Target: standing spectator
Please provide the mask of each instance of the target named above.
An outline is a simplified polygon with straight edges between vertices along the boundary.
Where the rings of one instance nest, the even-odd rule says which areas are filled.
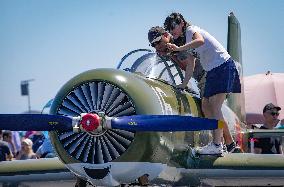
[[[40,146],[41,146],[44,141],[45,137],[42,132],[43,131],[35,131],[35,132],[32,136],[31,135],[29,139],[31,139],[33,143],[33,144],[32,148],[34,152],[36,152]]]
[[[2,140],[2,136],[3,134],[1,129],[0,132],[0,162],[3,161],[5,161],[12,160],[13,156],[13,155],[9,147],[7,142]]]
[[[38,158],[37,157],[32,148],[33,144],[33,142],[28,138],[24,139],[23,138],[21,145],[21,150],[17,157],[15,158],[18,160],[34,159]]]
[[[17,153],[15,145],[13,141],[13,138],[12,131],[6,130],[4,131],[3,132],[3,140],[7,142],[9,147],[12,152],[13,155],[15,156]]]
[[[14,144],[15,148],[14,152],[16,157],[17,153],[18,154],[21,149],[21,140],[20,133],[17,131],[11,131],[12,133],[12,140]]]
[[[48,134],[47,131],[43,131],[42,133],[45,137],[44,141],[41,146],[40,146],[36,152],[37,157],[40,158],[51,158],[56,156],[54,150],[53,152],[53,148]]]
[[[283,154],[283,152],[282,147],[280,142],[280,138],[270,137],[266,137],[268,138],[259,138],[255,140],[254,147],[254,153],[261,154]],[[279,111],[282,109],[278,106],[273,105],[275,104],[270,103],[266,105],[265,106],[263,109],[264,125],[259,128],[262,129],[272,129],[277,125],[280,120],[278,119],[279,113]]]

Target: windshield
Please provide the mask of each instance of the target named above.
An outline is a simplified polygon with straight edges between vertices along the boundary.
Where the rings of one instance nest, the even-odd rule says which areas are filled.
[[[184,71],[179,68],[174,62],[168,59],[162,59],[155,53],[150,50],[146,49],[138,49],[131,52],[124,56],[120,62],[117,68],[127,71],[144,75],[145,77],[159,80],[165,82],[174,86],[181,84],[184,77]],[[199,89],[197,88],[197,84],[196,80],[192,78],[189,83],[188,87],[192,89],[194,92],[199,93]]]

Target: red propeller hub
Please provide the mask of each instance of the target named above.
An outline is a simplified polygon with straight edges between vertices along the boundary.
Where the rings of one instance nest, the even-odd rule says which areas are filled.
[[[81,124],[83,129],[86,131],[92,131],[96,130],[99,126],[100,122],[100,119],[98,115],[96,114],[89,113],[82,116],[82,119],[80,123]]]

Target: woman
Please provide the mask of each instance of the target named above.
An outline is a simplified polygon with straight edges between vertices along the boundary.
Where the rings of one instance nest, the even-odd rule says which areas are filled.
[[[17,157],[15,158],[18,160],[34,159],[38,158],[37,157],[32,148],[33,142],[28,138],[24,139],[23,139],[21,143],[21,150]]]
[[[174,40],[179,41],[185,44],[178,47],[179,46],[169,43],[167,45],[170,51],[176,51],[193,50],[194,56],[199,59],[203,68],[207,73],[204,94],[202,100],[202,109],[205,115],[205,117],[220,120],[224,120],[224,118],[221,109],[223,103],[228,93],[241,93],[241,86],[238,72],[236,68],[235,63],[223,46],[211,35],[206,31],[196,26],[188,24],[180,13],[173,13],[167,17],[164,23],[164,28],[173,35]],[[222,129],[213,130],[213,142],[197,150],[201,154],[223,154],[223,148],[221,142],[223,131]],[[227,123],[224,127],[224,137],[228,153],[229,152],[233,152],[236,146],[229,131]],[[193,72],[193,68],[186,68],[185,77],[184,82],[178,87],[185,88]],[[190,67],[194,67],[194,60],[190,60]]]

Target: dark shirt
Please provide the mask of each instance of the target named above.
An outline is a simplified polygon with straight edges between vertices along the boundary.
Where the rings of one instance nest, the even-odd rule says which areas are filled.
[[[6,161],[6,156],[11,154],[11,151],[10,150],[7,142],[0,140],[0,161]]]
[[[257,138],[254,145],[257,148],[261,148],[262,150],[261,154],[281,154],[280,149],[281,143],[280,145],[280,140],[276,138],[272,137],[267,137],[269,138]],[[262,126],[261,125],[260,129],[267,129],[266,127]]]
[[[41,146],[44,141],[45,138],[43,134],[34,134],[31,138],[31,139],[33,143],[33,144],[32,148],[35,153],[40,146]]]

